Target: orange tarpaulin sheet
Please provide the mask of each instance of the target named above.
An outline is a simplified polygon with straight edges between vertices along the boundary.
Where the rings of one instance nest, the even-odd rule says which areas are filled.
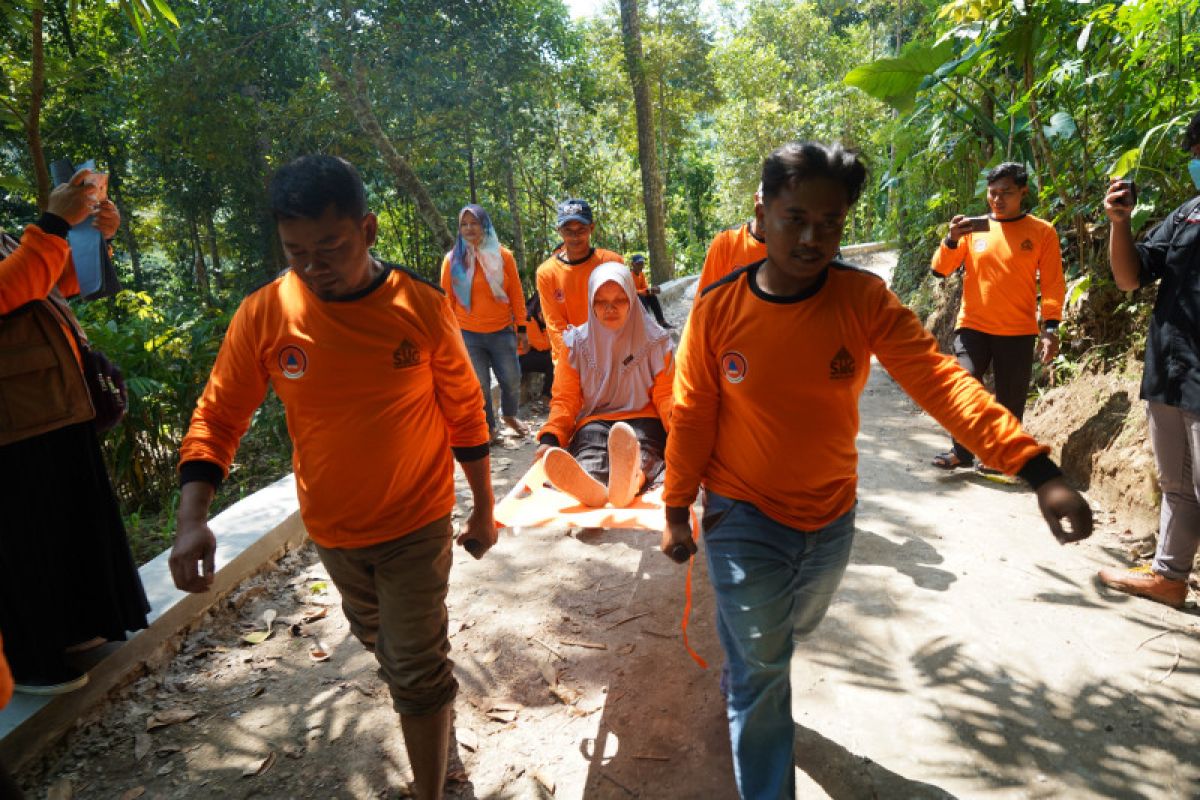
[[[537,527],[574,526],[584,528],[603,528],[646,529],[660,532],[665,526],[664,507],[659,486],[638,497],[630,506],[621,508],[609,506],[594,508],[583,505],[573,498],[546,484],[542,463],[538,459],[494,509],[495,522],[508,527]]]

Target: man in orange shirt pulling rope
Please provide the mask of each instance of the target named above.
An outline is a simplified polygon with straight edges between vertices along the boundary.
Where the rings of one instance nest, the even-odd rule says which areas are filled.
[[[718,633],[726,659],[725,691],[736,779],[742,798],[760,800],[794,797],[790,667],[794,639],[812,632],[824,617],[848,563],[853,539],[857,486],[858,403],[874,355],[913,399],[987,460],[1029,481],[1051,530],[1062,543],[1085,538],[1092,530],[1091,512],[1081,495],[1066,485],[1047,453],[954,359],[938,353],[935,340],[878,277],[836,259],[847,214],[863,189],[867,170],[855,154],[835,145],[800,143],[782,146],[763,163],[763,206],[758,219],[767,242],[767,259],[736,271],[703,290],[686,325],[676,362],[675,397],[666,452],[664,552],[677,560],[697,551],[688,517],[701,484],[706,488],[702,524],[709,575],[716,595]]]

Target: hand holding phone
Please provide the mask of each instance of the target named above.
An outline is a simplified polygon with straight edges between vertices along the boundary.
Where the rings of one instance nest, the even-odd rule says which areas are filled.
[[[990,227],[990,219],[986,216],[982,216],[978,217],[970,217],[966,220],[970,225],[970,231],[976,233],[986,233]]]
[[[1136,186],[1133,181],[1122,178],[1114,178],[1110,183],[1103,204],[1104,211],[1111,222],[1128,222],[1137,203],[1137,193]]]

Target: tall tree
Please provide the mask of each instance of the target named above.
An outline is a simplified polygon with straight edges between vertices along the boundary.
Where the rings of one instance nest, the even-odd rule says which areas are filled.
[[[652,279],[657,283],[670,280],[675,273],[667,245],[661,174],[658,165],[655,129],[649,88],[647,84],[644,62],[637,0],[619,0],[625,61],[634,97],[638,135],[638,147]]]

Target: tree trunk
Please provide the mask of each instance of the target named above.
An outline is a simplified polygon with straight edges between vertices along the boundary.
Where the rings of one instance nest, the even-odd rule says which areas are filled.
[[[35,175],[38,205],[41,210],[45,210],[51,188],[50,176],[42,146],[40,131],[40,116],[45,87],[44,33],[43,29],[44,15],[44,1],[36,0],[32,3],[31,16],[31,70],[29,82],[29,106],[24,121],[24,130],[27,146]]]
[[[211,262],[213,280],[217,289],[223,289],[223,276],[219,252],[218,237],[212,213],[205,215],[205,224]]]
[[[649,92],[645,77],[637,0],[619,0],[625,58],[635,102],[639,153],[652,279],[656,284],[672,279],[674,268],[667,248],[661,178],[658,166],[654,123]]]
[[[365,77],[360,66],[352,66],[354,82],[334,64],[328,56],[323,55],[321,59],[323,68],[329,75],[336,89],[351,110],[360,126],[378,149],[384,161],[403,191],[413,199],[420,217],[430,231],[438,247],[443,251],[449,251],[453,246],[455,238],[437,208],[423,183],[404,156],[400,153],[382,128],[374,112],[367,93]]]
[[[207,265],[205,261],[197,224],[194,218],[189,216],[188,221],[194,257],[193,270],[195,285],[202,301],[206,305],[210,304],[211,293]]]
[[[526,255],[521,208],[514,174],[516,159],[512,146],[511,134],[505,122],[501,122],[498,135],[504,157],[502,169],[509,208],[513,226],[513,235],[512,248],[519,272],[523,277],[530,275],[527,271]]]
[[[135,289],[144,289],[144,276],[142,272],[140,246],[137,237],[133,230],[133,216],[126,203],[119,196],[114,196],[113,200],[121,216],[121,224],[119,230],[120,238],[130,258],[132,269],[133,284]]]
[[[470,202],[473,204],[478,204],[477,195],[475,164],[473,142],[468,142],[468,174]]]

